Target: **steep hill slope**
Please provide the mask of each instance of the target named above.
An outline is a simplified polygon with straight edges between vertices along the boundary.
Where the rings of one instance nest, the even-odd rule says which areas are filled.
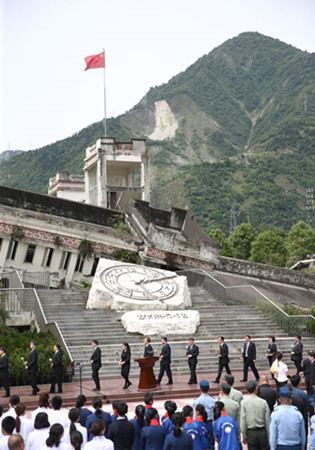
[[[248,217],[256,227],[260,228],[265,224],[288,228],[292,223],[305,218],[305,187],[314,185],[315,161],[315,80],[315,55],[301,51],[277,40],[255,33],[244,33],[223,44],[198,60],[185,71],[175,76],[167,83],[151,89],[137,105],[124,115],[109,121],[109,134],[119,140],[134,137],[147,137],[151,167],[152,202],[157,206],[167,206],[171,203],[191,208],[200,224],[204,226],[219,226],[227,231],[229,211],[233,204],[240,221]],[[60,170],[67,170],[78,173],[82,171],[85,148],[96,140],[102,133],[102,123],[96,123],[69,138],[38,150],[19,155],[0,165],[0,183],[47,193],[48,178]]]

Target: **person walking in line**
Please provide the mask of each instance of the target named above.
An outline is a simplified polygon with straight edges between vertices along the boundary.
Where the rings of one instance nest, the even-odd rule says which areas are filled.
[[[94,339],[92,342],[93,353],[90,357],[90,361],[92,366],[92,377],[95,383],[95,388],[91,389],[94,391],[100,391],[99,370],[100,369],[102,365],[101,358],[101,350],[99,346],[98,345],[98,340]]]
[[[227,374],[231,374],[231,371],[229,367],[229,350],[227,345],[224,341],[224,337],[222,336],[218,338],[219,346],[220,344],[219,350],[219,354],[217,355],[218,359],[218,365],[219,363],[218,369],[218,373],[216,378],[213,383],[219,383],[223,369],[224,367],[227,373]]]
[[[255,365],[256,361],[256,348],[255,343],[251,340],[251,336],[250,335],[246,335],[243,350],[243,352],[241,356],[243,357],[243,378],[240,382],[247,382],[248,374],[248,368],[250,367],[255,377],[256,381],[259,381],[259,374],[257,370]]]
[[[37,385],[36,374],[37,374],[38,362],[38,357],[37,348],[36,350],[37,345],[35,341],[31,341],[30,344],[30,348],[31,350],[29,354],[28,361],[24,362],[27,373],[28,381],[32,388],[32,392],[29,396],[35,396],[40,390]]]
[[[296,335],[295,338],[295,342],[292,346],[291,356],[291,360],[293,361],[297,370],[297,374],[298,374],[302,371],[301,362],[302,364],[303,354],[303,343],[300,335]]]
[[[187,384],[197,384],[196,370],[197,362],[198,362],[197,357],[199,354],[199,350],[198,346],[194,343],[194,339],[192,336],[189,340],[189,344],[186,349],[186,358],[187,358],[190,371],[190,378]]]
[[[145,337],[144,339],[144,343],[145,347],[144,348],[144,352],[143,356],[144,358],[151,357],[154,355],[154,351],[150,342],[151,341],[149,337]]]
[[[276,358],[272,365],[271,369],[270,369],[273,374],[274,374],[277,387],[278,391],[280,387],[285,385],[286,383],[287,385],[288,377],[288,369],[287,365],[283,362],[283,355],[281,352],[277,352]]]
[[[50,393],[55,393],[55,387],[57,383],[58,389],[58,393],[62,393],[62,368],[63,370],[62,363],[62,354],[60,348],[60,344],[55,344],[54,349],[54,354],[53,359],[51,364],[52,372],[52,381],[50,391]]]
[[[123,342],[123,349],[121,355],[121,359],[120,363],[121,369],[121,376],[125,379],[125,383],[122,389],[126,389],[133,384],[131,382],[129,379],[130,366],[131,358],[131,353],[129,344],[127,342]]]
[[[266,354],[269,364],[270,369],[272,365],[274,360],[275,360],[277,351],[277,346],[275,342],[276,341],[275,336],[269,336],[269,342]],[[274,376],[272,373],[272,378],[274,378]]]
[[[161,338],[162,344],[162,349],[160,355],[160,370],[159,375],[156,381],[156,385],[160,385],[162,379],[165,371],[168,378],[168,382],[167,385],[171,385],[173,384],[171,368],[170,369],[171,359],[171,348],[167,341],[167,336],[166,338],[165,336]]]
[[[9,375],[9,360],[7,355],[6,350],[4,347],[0,347],[0,388],[4,387],[5,391],[5,395],[2,396],[3,398],[10,397]]]
[[[311,351],[308,352],[308,356],[307,358],[303,360],[302,366],[302,370],[299,374],[301,377],[304,376],[305,383],[306,385],[306,389],[308,396],[311,396],[312,394],[312,387],[310,382],[310,378],[311,364],[312,356],[311,356],[313,352]]]

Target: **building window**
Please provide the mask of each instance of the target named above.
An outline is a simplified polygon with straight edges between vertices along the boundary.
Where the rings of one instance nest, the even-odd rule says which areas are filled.
[[[94,260],[90,275],[93,276],[95,275],[97,267],[99,260],[99,259],[97,256]]]
[[[69,263],[71,254],[71,252],[66,252],[64,251],[61,258],[60,262],[59,269],[63,270],[67,270],[68,268]]]
[[[0,251],[1,249],[3,240],[4,239],[0,238]]]
[[[36,247],[35,245],[29,244],[28,246],[26,255],[24,263],[32,263]]]
[[[16,253],[18,244],[18,241],[14,240],[10,240],[9,246],[8,248],[7,259],[12,260],[16,259],[15,258]]]
[[[53,254],[53,249],[51,248],[47,248],[45,251],[45,253],[43,261],[43,266],[50,267]]]
[[[85,256],[83,255],[78,255],[75,268],[75,272],[82,272],[85,259]]]

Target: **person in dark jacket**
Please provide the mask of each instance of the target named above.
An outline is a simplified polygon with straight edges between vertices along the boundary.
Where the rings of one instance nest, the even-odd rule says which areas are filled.
[[[183,431],[182,427],[185,422],[185,418],[184,414],[180,412],[177,412],[172,415],[173,431],[171,434],[167,435],[164,444],[163,450],[175,450],[179,449],[182,450],[193,450],[193,440],[191,435]]]
[[[60,344],[55,344],[54,349],[54,353],[55,351],[51,365],[52,371],[52,381],[50,391],[50,393],[55,393],[55,386],[57,383],[58,389],[58,393],[62,393],[62,368],[63,370],[62,363],[62,354],[60,348]]]
[[[266,356],[268,360],[269,364],[270,369],[275,359],[277,351],[277,346],[275,343],[275,336],[269,336],[269,344],[267,349]],[[272,372],[272,378],[274,378],[274,374]]]
[[[141,441],[141,445],[139,450],[159,450],[163,449],[163,447],[166,435],[165,428],[161,425],[159,425],[158,418],[158,413],[155,408],[151,408],[147,410],[146,420],[147,426],[144,427],[142,431]]]
[[[37,394],[40,390],[37,385],[36,376],[38,365],[38,356],[36,347],[37,345],[35,341],[31,341],[30,344],[30,348],[31,350],[29,354],[28,361],[24,362],[27,373],[28,381],[32,388],[32,393],[29,395],[33,396]]]
[[[93,354],[90,356],[90,360],[92,368],[92,377],[94,381],[96,386],[93,390],[96,391],[100,391],[99,370],[100,369],[102,365],[101,358],[101,350],[99,346],[98,345],[98,340],[94,339],[92,342]]]
[[[277,399],[277,394],[275,390],[268,384],[268,378],[266,375],[262,375],[261,374],[259,383],[258,396],[263,399],[267,401],[270,410],[270,414],[273,410]]]
[[[142,430],[145,425],[145,420],[144,416],[145,414],[145,407],[140,404],[136,406],[135,411],[135,418],[129,421],[133,424],[135,430],[134,439],[133,443],[132,450],[138,450],[141,446],[141,440]]]
[[[296,334],[295,338],[295,342],[292,347],[291,355],[291,359],[294,363],[297,370],[297,374],[298,374],[302,371],[301,362],[302,364],[303,354],[303,344],[301,340],[301,336]]]
[[[162,347],[160,355],[160,370],[159,375],[156,381],[157,386],[158,385],[160,384],[164,374],[166,372],[168,378],[168,382],[167,385],[171,385],[173,384],[171,368],[170,369],[171,359],[171,348],[167,341],[167,336],[166,338],[165,336],[161,338],[162,343]]]
[[[197,384],[196,370],[197,362],[198,362],[197,357],[199,353],[199,349],[197,345],[194,343],[194,339],[192,336],[189,340],[189,344],[186,349],[186,356],[188,363],[190,371],[190,378],[187,384]]]
[[[304,376],[305,383],[306,385],[306,389],[308,396],[311,396],[313,391],[311,384],[310,374],[311,368],[311,362],[312,356],[310,355],[314,352],[309,351],[308,353],[308,357],[307,358],[303,360],[302,367],[302,371],[298,374],[301,376],[305,375]]]
[[[154,355],[154,351],[151,344],[150,343],[150,339],[149,337],[145,337],[144,340],[145,347],[144,348],[144,352],[143,356],[144,358],[151,357]]]
[[[255,343],[251,340],[251,336],[247,335],[246,334],[243,350],[243,352],[241,356],[243,357],[243,378],[240,382],[246,382],[248,377],[248,368],[250,367],[255,377],[256,381],[259,381],[259,374],[257,370],[255,365],[256,361],[256,348]]]
[[[102,402],[101,398],[97,397],[96,396],[93,400],[92,405],[95,410],[95,412],[89,415],[88,416],[86,420],[86,426],[88,433],[88,438],[89,442],[91,440],[93,436],[92,435],[89,431],[91,424],[97,420],[102,420],[105,424],[105,435],[108,439],[108,430],[111,423],[111,418],[109,413],[102,410]]]
[[[120,363],[121,369],[121,376],[125,379],[125,383],[122,389],[126,389],[133,384],[131,382],[129,379],[130,365],[131,357],[131,353],[129,344],[127,342],[123,342],[123,350],[121,354],[121,359]]]
[[[10,397],[9,375],[9,362],[8,357],[6,353],[6,349],[4,347],[0,347],[0,388],[4,387],[5,391],[5,395],[2,396],[3,398],[8,397]]]
[[[115,450],[132,450],[134,439],[135,432],[134,425],[126,419],[126,415],[128,411],[128,407],[125,402],[121,401],[117,406],[117,414],[118,416],[116,421],[112,423],[109,427],[108,434],[109,439],[113,440]]]
[[[85,395],[83,393],[76,398],[76,406],[74,406],[80,410],[80,418],[79,422],[82,426],[86,427],[86,422],[87,418],[92,412],[85,406],[87,401],[87,399]]]
[[[219,354],[217,355],[218,359],[219,366],[218,367],[218,373],[216,378],[213,383],[219,383],[223,369],[224,367],[225,369],[227,374],[231,374],[231,371],[229,367],[229,355],[228,357],[229,352],[227,344],[224,342],[224,338],[223,336],[218,338],[219,346],[220,344],[219,350]]]

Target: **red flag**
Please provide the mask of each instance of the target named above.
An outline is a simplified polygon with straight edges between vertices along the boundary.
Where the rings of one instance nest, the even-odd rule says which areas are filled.
[[[104,52],[101,53],[97,55],[92,55],[84,58],[86,65],[85,71],[89,69],[102,68],[106,67],[105,66],[105,63]]]

